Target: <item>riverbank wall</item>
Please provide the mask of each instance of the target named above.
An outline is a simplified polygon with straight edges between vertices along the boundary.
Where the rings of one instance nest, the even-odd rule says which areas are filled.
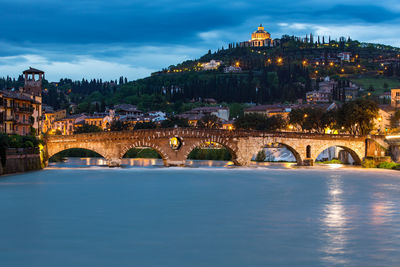
[[[0,175],[24,172],[43,169],[42,168],[40,156],[39,149],[37,148],[6,148],[5,158],[1,158],[0,171]]]

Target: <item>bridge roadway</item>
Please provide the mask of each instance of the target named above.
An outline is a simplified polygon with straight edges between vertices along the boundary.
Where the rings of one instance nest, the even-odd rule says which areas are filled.
[[[319,154],[324,150],[333,146],[341,147],[350,153],[356,164],[360,164],[363,158],[367,156],[381,155],[388,146],[384,136],[369,136],[335,135],[308,133],[284,132],[272,132],[237,130],[235,131],[193,128],[175,128],[171,129],[157,129],[114,132],[107,132],[80,134],[64,136],[53,135],[47,138],[46,148],[49,158],[57,153],[70,148],[82,148],[94,151],[103,156],[110,167],[119,166],[124,155],[129,149],[137,147],[147,147],[152,148],[160,154],[166,166],[184,166],[189,153],[195,148],[206,142],[216,142],[228,149],[232,155],[232,159],[235,165],[246,166],[250,164],[252,158],[264,147],[271,144],[280,144],[286,146],[294,155],[298,165],[307,165],[315,161]],[[172,149],[170,142],[175,136],[180,142],[179,148]]]

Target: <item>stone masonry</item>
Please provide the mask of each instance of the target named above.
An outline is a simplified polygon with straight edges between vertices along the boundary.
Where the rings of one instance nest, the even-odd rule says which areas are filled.
[[[271,144],[278,144],[285,145],[294,155],[299,166],[306,162],[314,162],[322,151],[333,146],[338,146],[349,152],[357,164],[361,163],[362,159],[369,154],[377,154],[373,151],[367,151],[368,147],[387,147],[383,136],[368,136],[334,135],[305,133],[283,132],[237,131],[190,128],[175,128],[173,129],[157,129],[120,132],[108,132],[81,134],[65,136],[50,136],[47,140],[47,152],[49,157],[61,151],[72,148],[82,148],[94,151],[103,156],[107,161],[109,166],[119,166],[124,155],[129,149],[137,147],[147,147],[152,148],[160,154],[166,166],[184,166],[189,153],[195,148],[206,142],[214,142],[222,145],[229,150],[232,155],[232,159],[235,165],[246,166],[250,164],[252,158],[264,147]],[[175,150],[171,148],[169,140],[174,137],[178,138],[181,143],[180,149]],[[377,142],[377,146],[366,146],[368,142]]]

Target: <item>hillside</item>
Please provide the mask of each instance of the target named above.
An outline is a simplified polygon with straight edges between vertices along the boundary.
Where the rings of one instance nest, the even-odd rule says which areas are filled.
[[[86,112],[103,111],[104,107],[120,103],[128,103],[138,105],[140,109],[149,110],[159,109],[169,112],[181,112],[199,104],[204,98],[212,98],[221,103],[258,103],[293,102],[300,98],[304,98],[306,92],[314,89],[315,82],[326,76],[339,80],[349,80],[358,84],[373,95],[378,95],[392,87],[400,87],[400,49],[385,45],[361,43],[350,39],[328,40],[310,35],[310,38],[300,38],[292,36],[283,36],[274,47],[241,47],[237,44],[229,44],[228,49],[220,49],[214,52],[210,51],[198,59],[186,61],[159,71],[146,78],[130,82],[121,77],[119,81],[104,82],[100,80],[91,80],[73,81],[65,78],[56,83],[45,83],[44,102],[57,108],[68,108],[72,102],[78,105],[77,112]],[[0,80],[0,87],[10,87],[19,85],[20,81],[8,79]],[[342,52],[349,57],[340,57]]]

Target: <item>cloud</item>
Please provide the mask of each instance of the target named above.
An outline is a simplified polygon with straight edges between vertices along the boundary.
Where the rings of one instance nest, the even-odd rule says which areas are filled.
[[[84,77],[91,78],[115,79],[122,75],[132,79],[148,75],[152,72],[187,59],[198,58],[210,49],[215,50],[232,42],[238,42],[250,39],[250,34],[261,22],[275,39],[284,34],[303,36],[311,32],[321,35],[330,35],[334,38],[345,36],[370,42],[380,42],[400,46],[396,38],[399,34],[399,25],[400,3],[396,0],[340,0],[328,1],[312,0],[296,1],[292,0],[284,1],[260,0],[247,1],[239,0],[195,0],[187,1],[165,0],[137,0],[133,1],[119,0],[37,0],[33,2],[28,0],[2,0],[0,11],[0,76],[17,75],[29,65],[41,67],[48,73],[47,77],[53,79],[67,76],[78,79]]]

